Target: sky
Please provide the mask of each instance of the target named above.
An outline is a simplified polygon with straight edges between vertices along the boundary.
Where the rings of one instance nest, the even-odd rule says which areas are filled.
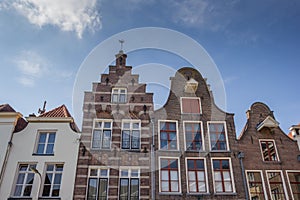
[[[8,103],[16,110],[26,116],[32,113],[36,113],[46,99],[48,110],[65,104],[73,115],[75,109],[81,109],[82,105],[73,106],[73,91],[76,80],[88,56],[96,52],[100,45],[122,32],[138,28],[153,27],[168,29],[181,33],[197,42],[212,59],[223,81],[226,100],[225,111],[235,114],[236,132],[238,136],[246,122],[246,112],[254,102],[262,102],[267,104],[273,112],[283,131],[288,134],[289,126],[300,123],[300,94],[299,90],[300,58],[300,0],[294,0],[223,0],[72,0],[1,0],[0,5],[0,92],[0,104]],[[158,49],[145,49],[137,50],[128,53],[127,64],[132,65],[135,72],[141,73],[140,80],[149,80],[146,70],[152,66],[171,72],[191,63],[171,53]],[[99,81],[100,75],[104,66],[100,66],[97,73],[98,59],[100,64],[106,55],[114,56],[120,48],[118,41],[115,37],[115,51],[95,56],[95,77],[86,77],[86,81],[90,81],[90,91],[93,82]],[[125,52],[135,40],[126,40],[123,46]],[[178,48],[188,48],[174,39],[172,45]],[[137,35],[136,39],[148,39],[143,35]],[[160,88],[149,86],[148,92]],[[161,106],[166,99],[155,102]],[[82,125],[77,115],[76,120],[79,127]],[[214,81],[210,78],[209,83],[214,86]]]

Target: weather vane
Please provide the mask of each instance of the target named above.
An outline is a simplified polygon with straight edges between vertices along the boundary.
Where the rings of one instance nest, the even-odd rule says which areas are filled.
[[[122,39],[120,40],[119,41],[121,46],[121,50],[123,50],[123,43],[126,42]]]

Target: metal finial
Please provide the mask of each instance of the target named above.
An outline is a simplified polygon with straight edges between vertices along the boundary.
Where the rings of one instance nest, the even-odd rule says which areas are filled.
[[[119,41],[121,46],[121,50],[123,50],[123,43],[126,42],[122,39],[120,40]]]

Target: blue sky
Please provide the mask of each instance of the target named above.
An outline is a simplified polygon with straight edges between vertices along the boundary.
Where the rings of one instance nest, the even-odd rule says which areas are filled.
[[[300,34],[300,1],[296,0],[283,1],[275,0],[242,0],[209,0],[177,0],[77,0],[3,0],[0,4],[0,64],[1,68],[0,79],[0,104],[8,103],[25,116],[36,112],[43,105],[43,101],[47,99],[47,108],[50,109],[65,104],[73,114],[72,101],[72,92],[77,72],[84,60],[96,46],[113,35],[130,29],[144,27],[160,27],[174,30],[182,33],[197,41],[204,48],[214,61],[224,82],[227,100],[226,111],[235,113],[237,136],[246,122],[246,117],[245,113],[254,102],[259,101],[266,103],[274,112],[276,119],[280,124],[283,131],[287,133],[290,126],[300,122],[300,94],[299,90],[300,58],[299,54]],[[176,69],[188,64],[182,60],[158,51],[145,50],[133,52],[128,55],[128,64],[134,67],[153,62],[169,66]],[[131,41],[126,41],[123,48],[126,52],[126,45]],[[117,52],[107,52],[113,55]]]

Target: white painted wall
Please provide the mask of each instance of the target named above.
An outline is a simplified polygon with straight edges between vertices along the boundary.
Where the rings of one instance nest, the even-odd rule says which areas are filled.
[[[18,113],[10,113],[4,112],[6,113],[0,113],[0,172],[1,172],[3,164],[6,151],[11,135],[14,130],[14,126],[16,121],[18,117]]]
[[[25,129],[20,132],[14,134],[12,142],[13,144],[8,162],[6,171],[0,191],[0,195],[1,199],[6,199],[13,194],[16,177],[16,173],[18,172],[18,164],[21,163],[36,162],[37,164],[36,168],[42,175],[42,185],[44,181],[45,169],[47,163],[64,163],[64,166],[60,194],[61,200],[71,200],[73,195],[73,190],[74,186],[78,151],[80,134],[73,131],[70,127],[69,122],[29,122],[29,123]],[[54,156],[44,156],[32,155],[35,151],[36,140],[38,139],[38,132],[45,130],[49,131],[53,130],[56,131],[56,135],[54,149]],[[35,175],[33,186],[31,194],[34,199],[36,199],[40,181],[38,175]],[[41,186],[40,197],[42,192],[42,188]]]

